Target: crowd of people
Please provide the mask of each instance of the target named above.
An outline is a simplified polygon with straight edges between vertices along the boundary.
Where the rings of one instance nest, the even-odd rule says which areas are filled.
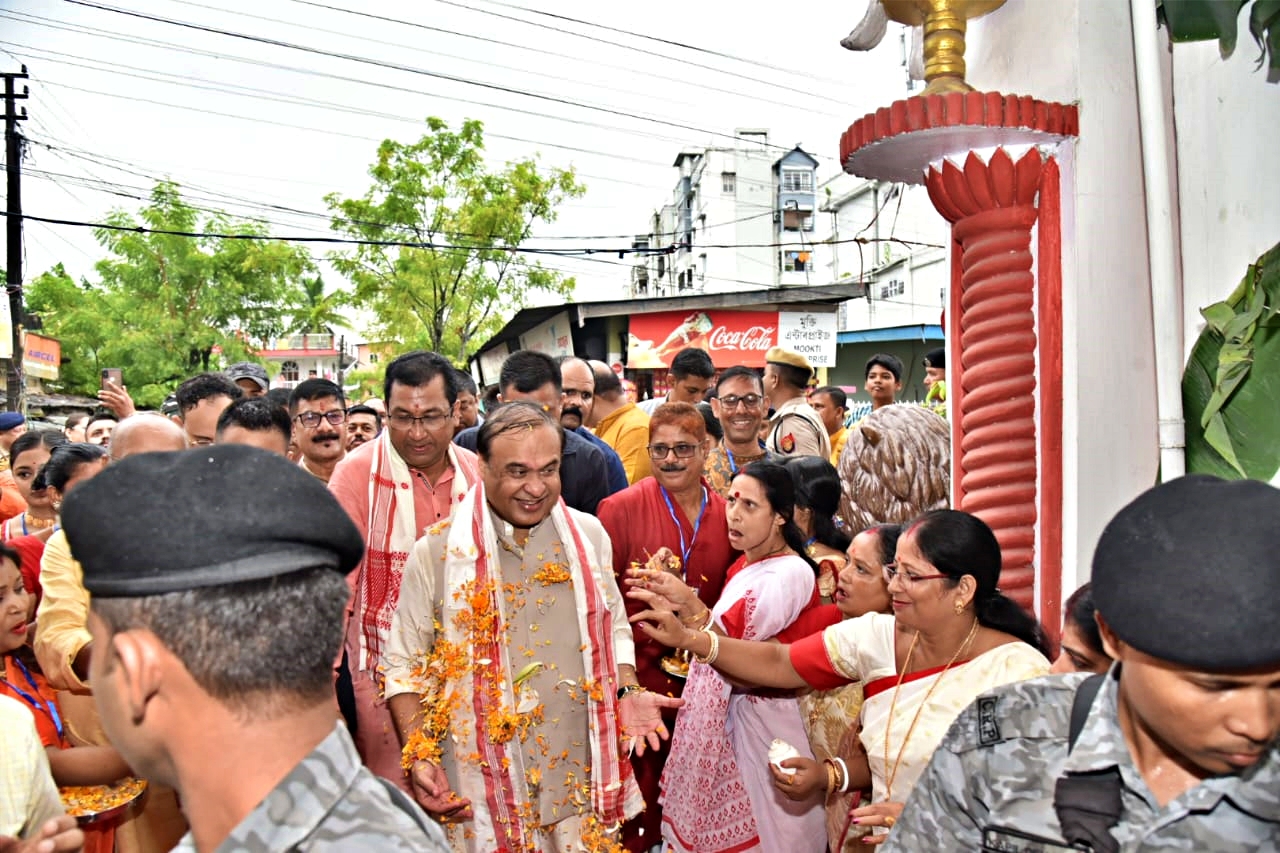
[[[911,454],[921,431],[945,438],[945,352],[926,356],[927,406],[896,404],[904,365],[881,353],[865,365],[873,414],[851,423],[844,389],[812,385],[814,372],[802,354],[773,347],[762,370],[717,366],[697,347],[675,353],[666,396],[639,402],[609,364],[524,350],[508,355],[491,390],[435,352],[410,351],[386,363],[380,397],[356,401],[326,378],[275,389],[262,366],[245,362],[183,381],[159,412],[138,411],[123,384],[104,383],[101,416],[68,418],[62,431],[30,430],[20,414],[0,413],[0,723],[7,730],[0,770],[0,850],[422,850],[844,853],[877,844],[891,850],[1279,850],[1280,643],[1270,639],[1268,596],[1280,580],[1280,491],[1264,484],[1188,475],[1140,494],[1107,525],[1091,562],[1092,581],[1066,601],[1059,640],[1000,591],[1001,545],[983,520],[902,488],[894,518],[876,518],[845,468],[869,443]],[[63,813],[58,787],[109,784],[133,775],[147,779],[147,793],[119,818],[79,825]],[[930,459],[897,463],[922,472]]]

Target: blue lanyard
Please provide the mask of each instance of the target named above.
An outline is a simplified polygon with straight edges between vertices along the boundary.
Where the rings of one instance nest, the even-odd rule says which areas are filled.
[[[736,476],[740,470],[733,453],[726,445],[723,449],[728,459],[731,470],[731,478]],[[762,442],[758,442],[761,450],[767,451],[767,446]]]
[[[23,536],[30,535],[28,529],[26,518],[26,514],[25,512],[20,515]],[[55,524],[52,531],[56,532],[60,529],[60,525]]]
[[[681,558],[681,569],[682,577],[686,577],[689,557],[699,532],[708,501],[708,496],[706,487],[702,487],[701,507],[694,525],[692,537],[686,545],[684,532],[671,499],[665,487],[659,486],[671,518],[676,527],[680,538]]]
[[[39,689],[32,675],[20,659],[14,658],[14,662],[19,667],[35,695],[29,694],[16,684],[9,682],[10,688],[38,711],[43,711],[48,713],[54,725],[60,741],[64,738],[64,727],[56,706],[52,700],[41,702],[38,697]]]

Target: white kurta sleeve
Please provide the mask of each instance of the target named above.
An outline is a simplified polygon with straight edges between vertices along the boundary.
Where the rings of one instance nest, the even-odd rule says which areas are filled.
[[[415,674],[430,654],[434,645],[436,628],[434,603],[435,569],[430,552],[431,547],[441,547],[445,539],[429,534],[418,540],[408,557],[404,566],[399,597],[383,657],[384,694],[386,698],[405,693],[421,694],[426,689],[420,675]]]

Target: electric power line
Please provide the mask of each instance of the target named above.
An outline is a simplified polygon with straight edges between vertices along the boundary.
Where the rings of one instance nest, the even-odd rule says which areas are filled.
[[[652,93],[605,85],[595,80],[555,75],[535,68],[510,66],[491,61],[441,52],[432,48],[432,58],[445,58],[518,73],[524,76],[542,77],[563,82],[587,85],[591,88],[614,92],[634,97],[652,97]],[[352,38],[386,47],[391,47],[420,52],[421,46],[386,41],[345,31],[328,29],[298,22],[243,12],[235,12],[236,18],[249,18],[326,34]],[[227,10],[193,0],[168,0],[173,3],[220,12]],[[693,83],[697,87],[720,93],[745,97],[742,91]],[[793,103],[772,100],[753,95],[750,100],[781,106],[795,107]],[[600,64],[594,61],[547,51],[549,55],[580,62],[589,62],[594,66]],[[699,108],[698,104],[670,99],[663,95],[664,103]],[[469,37],[469,34],[431,26],[430,29],[444,34]],[[644,75],[675,82],[689,82],[644,71]],[[837,114],[814,110],[808,111],[833,118],[841,118]],[[634,71],[623,66],[605,66]]]
[[[659,248],[638,249],[633,247],[534,248],[521,246],[486,244],[465,245],[424,241],[378,240],[373,239],[282,235],[267,235],[252,233],[197,232],[152,228],[134,225],[129,226],[45,217],[22,213],[19,218],[50,224],[146,234],[176,236],[200,239],[257,240],[279,242],[369,246],[391,248],[410,248],[449,251],[500,251],[552,256],[595,255],[630,255],[651,256],[661,254],[673,254],[682,248],[690,250],[704,249],[775,248],[781,249],[806,245],[806,241],[732,244],[672,244]],[[834,245],[846,243],[873,243],[871,239],[855,237],[842,240],[827,240],[807,245]],[[892,242],[920,247],[936,247],[935,245],[894,238]]]
[[[513,9],[550,18],[584,25],[636,38],[735,61],[746,64],[841,87],[846,86],[847,81],[833,79],[811,73],[770,64],[754,58],[742,57],[716,50],[647,34],[635,32],[591,21],[566,16],[499,0],[481,0],[490,5]]]
[[[511,42],[459,32],[413,21],[381,15],[355,9],[345,8],[311,0],[292,0],[298,4],[359,17],[492,43],[508,47],[531,50],[548,55],[561,57],[565,54],[527,47],[516,42]],[[628,45],[593,38],[584,34],[561,31],[574,36],[652,55],[664,59],[710,70],[722,74],[806,95],[848,107],[844,101],[795,89],[779,84],[760,80],[713,67],[699,65],[679,58],[647,51]],[[683,85],[691,85],[733,95],[742,95],[741,90],[723,89],[683,78],[668,77],[625,65],[614,65],[573,57],[568,57],[576,60],[634,73],[639,73]],[[510,20],[535,26],[546,26],[516,18]],[[481,14],[499,15],[485,10],[470,9]],[[781,103],[764,99],[769,103]],[[456,3],[450,5],[466,7]]]
[[[325,72],[210,51],[130,36],[98,28],[79,26],[62,26],[50,19],[19,13],[0,12],[0,17],[12,17],[16,14],[38,25],[98,37],[108,38],[227,61],[233,61],[297,73],[416,94],[422,94],[418,90]],[[250,87],[218,83],[208,89],[228,94],[249,96],[245,93],[259,93],[270,97],[256,99],[277,100],[283,103],[321,108],[331,107],[347,112],[407,122],[418,123],[418,119],[377,112],[340,104]],[[207,79],[168,72],[153,72],[133,66],[21,45],[15,42],[0,42],[47,55],[68,57],[85,60],[109,67],[105,69],[88,66],[93,70],[106,70],[110,73],[174,85],[181,85],[172,80],[158,79],[150,74],[157,73],[183,80],[207,81]],[[434,94],[434,97],[524,114],[552,120],[570,122],[576,125],[586,125],[631,136],[642,136],[682,145],[680,139],[613,125],[588,122],[500,105]],[[495,133],[486,133],[491,138],[561,149],[589,155],[629,161],[651,166],[666,166],[666,164],[611,152]],[[640,186],[650,186],[611,177],[590,176],[596,179]],[[120,94],[81,89],[86,92],[123,98]],[[740,178],[745,183],[764,186],[769,182]],[[229,116],[223,113],[213,113],[222,116],[235,117],[248,121],[259,121],[248,116]],[[73,61],[53,60],[62,64],[85,68]],[[142,73],[127,73],[109,68],[129,68]],[[187,105],[170,105],[175,108],[190,109]],[[299,128],[304,130],[324,132],[314,128]],[[75,87],[54,82],[53,85]],[[147,101],[159,105],[166,105],[157,101]]]
[[[843,101],[787,85],[746,75],[639,47],[635,45],[601,38],[555,26],[483,9],[479,9],[456,0],[435,0],[437,3],[535,27],[631,51],[660,59],[677,62],[701,69],[742,79],[746,81],[817,99],[844,105]],[[306,2],[310,5],[312,0],[295,0],[295,2]]]
[[[71,4],[206,33],[363,64],[395,70],[427,77],[534,99],[666,126],[722,138],[737,139],[736,135],[638,113],[634,113],[547,94],[529,91],[486,81],[476,80],[394,62],[299,44],[283,40],[174,19],[116,7],[93,0],[63,0]],[[792,149],[765,142],[766,147],[787,151]]]
[[[404,225],[365,220],[353,220],[331,212],[312,211],[275,203],[251,200],[229,193],[175,180],[184,190],[184,200],[201,201],[255,210],[267,210],[303,218],[324,220],[327,224],[337,222],[392,230],[407,231],[411,229]],[[86,179],[77,176],[34,169],[29,172],[34,177],[55,182],[59,179],[74,181],[77,186],[117,196],[145,202],[150,201],[147,188],[107,181],[98,177]],[[624,239],[635,235],[629,234],[608,235],[562,235],[531,237],[531,241],[550,240],[591,240]],[[772,215],[772,208],[759,213],[751,214],[724,222],[702,225],[705,231]],[[76,156],[48,143],[32,139],[31,143],[55,153],[61,152]],[[144,172],[122,169],[120,170],[156,182],[166,179]],[[463,232],[446,232],[450,238],[476,238],[484,236]],[[215,214],[225,212],[218,208],[206,208],[192,204],[193,209]],[[674,236],[682,231],[649,234],[656,237]],[[253,217],[274,224],[284,224],[266,217]],[[80,159],[96,163],[100,162],[81,155]],[[75,199],[85,206],[83,201]]]
[[[334,214],[300,209],[275,203],[250,201],[241,194],[234,194],[175,179],[180,186],[222,197],[239,206],[267,209],[309,217],[340,221],[385,228],[396,228],[395,224],[345,219]],[[87,151],[63,144],[62,148],[37,139],[31,139],[31,143],[57,154],[75,158],[122,171],[148,180],[154,183],[167,179],[146,171],[146,167],[123,160],[105,161]],[[699,225],[702,230],[706,231],[773,215],[772,205],[765,205],[760,212],[746,215],[727,221]],[[585,240],[620,239],[635,236],[634,231],[624,234],[563,235],[539,237],[533,239],[572,239]],[[684,228],[671,231],[650,232],[648,236],[666,237],[684,233]],[[114,185],[145,192],[145,188],[130,187],[120,184]],[[475,237],[474,233],[461,236]]]

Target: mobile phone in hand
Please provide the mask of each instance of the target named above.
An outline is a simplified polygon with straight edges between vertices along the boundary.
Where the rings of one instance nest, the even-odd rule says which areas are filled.
[[[109,383],[113,384],[118,387],[123,387],[122,368],[105,368],[101,370],[101,388],[105,390]]]

